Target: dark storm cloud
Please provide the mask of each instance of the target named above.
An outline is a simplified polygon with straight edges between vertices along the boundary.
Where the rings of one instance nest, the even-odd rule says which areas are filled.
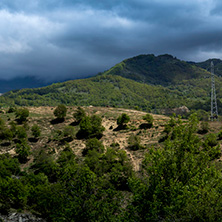
[[[0,78],[11,78],[19,75],[23,76],[27,75],[36,76],[49,80],[64,79],[92,75],[105,70],[124,59],[139,54],[156,54],[169,53],[181,59],[198,61],[214,57],[221,57],[222,51],[222,30],[220,26],[222,19],[222,5],[219,0],[199,0],[195,1],[165,0],[109,0],[105,1],[91,0],[80,1],[62,0],[18,0],[14,1],[2,0],[0,6]]]

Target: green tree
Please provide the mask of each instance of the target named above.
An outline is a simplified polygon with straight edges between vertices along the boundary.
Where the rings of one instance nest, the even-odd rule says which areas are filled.
[[[217,135],[212,133],[211,133],[207,135],[206,136],[203,143],[203,147],[204,151],[208,152],[208,154],[212,160],[214,159],[218,159],[221,155],[221,150],[217,140]]]
[[[7,127],[4,131],[3,135],[5,140],[10,141],[13,139],[13,132],[8,128]]]
[[[24,127],[22,126],[18,126],[17,129],[16,133],[19,140],[21,141],[27,138],[27,133]]]
[[[92,138],[87,140],[85,149],[83,151],[83,155],[86,155],[87,154],[89,150],[95,150],[100,153],[103,153],[104,151],[104,147],[101,141],[100,141],[96,138]]]
[[[40,137],[41,133],[41,131],[40,127],[36,124],[34,124],[31,129],[32,133],[32,135],[35,137],[33,138],[37,138],[36,139]]]
[[[8,124],[10,125],[10,129],[13,134],[13,137],[15,137],[17,132],[17,126],[15,122],[13,121],[12,121]]]
[[[222,184],[219,178],[221,174],[210,161],[210,155],[202,149],[202,143],[196,134],[198,127],[198,122],[195,116],[191,116],[189,121],[186,125],[178,121],[172,128],[172,136],[166,140],[163,149],[151,148],[143,161],[142,166],[143,177],[139,178],[135,178],[131,180],[131,186],[134,193],[134,200],[130,206],[132,211],[131,219],[135,221],[154,221],[158,220],[169,221],[194,221],[214,221],[221,217],[222,213],[220,210],[222,206],[222,200],[218,201],[218,197]]]
[[[129,148],[131,148],[129,149],[136,151],[134,150],[138,150],[143,147],[141,145],[140,143],[141,141],[139,136],[132,134],[131,134],[128,139]]]
[[[206,121],[202,121],[200,124],[200,130],[199,128],[198,133],[202,134],[206,134],[209,130],[209,123]]]
[[[127,124],[130,120],[130,117],[125,113],[122,114],[122,115],[117,118],[117,125],[121,128],[126,128]]]
[[[78,133],[77,132],[77,137],[81,138],[91,138],[95,137],[98,138],[102,137],[102,134],[105,129],[102,125],[102,120],[99,116],[93,115],[91,116],[86,116],[85,119],[84,117],[80,123],[80,129]]]
[[[17,121],[18,123],[22,123],[26,121],[27,121],[27,119],[29,115],[29,110],[26,108],[21,108],[16,110],[16,115]]]
[[[16,107],[10,106],[7,112],[8,113],[12,113],[16,111]]]
[[[146,122],[146,125],[143,125],[147,128],[151,128],[153,126],[153,122],[154,120],[152,115],[147,113],[144,117],[143,115],[143,120],[147,121]]]
[[[74,139],[76,132],[74,127],[72,126],[65,126],[64,130],[63,131],[64,138],[66,138],[66,140],[71,141]]]
[[[55,117],[57,117],[59,119],[64,119],[66,117],[67,109],[65,105],[61,104],[57,106],[53,113],[54,113]]]
[[[49,181],[52,182],[56,182],[58,177],[58,167],[56,163],[53,158],[53,156],[47,153],[43,150],[41,150],[34,160],[34,164],[32,165],[31,169],[34,170],[35,174],[43,173],[47,176]]]
[[[20,163],[26,163],[28,159],[28,157],[30,153],[30,147],[27,143],[27,142],[23,140],[21,143],[17,143],[16,146],[16,150],[15,150],[18,155],[18,159]]]
[[[80,107],[78,107],[76,111],[73,115],[73,116],[78,124],[79,123],[80,123],[82,119],[86,117],[86,112],[84,111],[85,110]]]

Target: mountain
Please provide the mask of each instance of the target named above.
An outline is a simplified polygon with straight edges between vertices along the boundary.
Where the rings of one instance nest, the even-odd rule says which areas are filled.
[[[210,111],[210,97],[211,85],[210,74],[207,70],[203,69],[207,65],[181,61],[169,55],[163,55],[155,57],[154,55],[141,55],[123,61],[107,71],[94,77],[84,79],[72,80],[61,83],[55,83],[51,85],[39,88],[16,90],[5,93],[0,98],[0,104],[2,107],[15,105],[24,106],[36,106],[57,105],[61,103],[66,105],[85,106],[93,105],[94,106],[109,106],[129,108],[139,108],[145,111],[160,113],[164,110],[170,108],[177,108],[181,106],[186,106],[191,110],[196,110],[201,109],[206,111]],[[219,76],[215,76],[218,108],[220,114],[222,111],[222,80]]]
[[[168,87],[147,84],[138,82],[115,75],[98,75],[98,76],[86,79],[77,80],[73,80],[61,83],[57,83],[41,88],[16,90],[8,92],[0,96],[0,104],[2,107],[7,106],[12,106],[16,105],[23,106],[38,106],[57,105],[61,103],[66,105],[85,106],[108,106],[130,108],[135,108],[137,107],[145,111],[149,111],[155,113],[160,113],[165,109],[186,106],[190,109],[202,109],[206,111],[210,111],[210,78],[206,78],[202,77],[198,79],[187,80],[183,80],[176,85],[172,85]],[[222,78],[216,77],[217,86],[216,87],[218,98],[218,106],[219,112],[222,112],[222,101],[219,99],[222,98]]]
[[[209,59],[203,62],[195,63],[191,63],[195,65],[196,65],[196,66],[204,69],[210,71],[211,69],[211,61],[213,61],[214,65],[214,71],[215,75],[222,76],[222,60],[218,59]]]
[[[200,66],[182,61],[168,54],[156,56],[150,54],[148,55],[141,55],[131,58],[127,59],[116,65],[109,70],[103,73],[103,75],[107,75],[111,74],[113,75],[117,75],[137,81],[146,83],[151,84],[167,86],[169,85],[176,84],[182,80],[187,80],[195,78],[203,77],[203,76],[207,75],[207,71]]]

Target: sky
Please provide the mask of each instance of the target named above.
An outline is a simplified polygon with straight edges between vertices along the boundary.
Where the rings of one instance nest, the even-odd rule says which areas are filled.
[[[106,70],[125,59],[141,54],[170,54],[182,60],[189,61],[202,61],[212,58],[222,59],[222,0],[216,0],[12,0],[0,0],[0,79],[10,79],[15,77],[32,76],[48,81],[80,78],[93,75]]]

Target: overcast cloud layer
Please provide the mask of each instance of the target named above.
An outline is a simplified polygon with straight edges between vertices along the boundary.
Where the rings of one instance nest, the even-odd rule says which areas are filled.
[[[141,54],[153,54],[157,55],[167,53],[184,60],[201,61],[214,57],[222,59],[222,0],[216,0],[102,0],[29,0],[16,0],[12,1],[6,0],[1,0],[0,5],[0,79],[7,79],[18,76],[35,76],[50,81],[54,80],[73,79],[78,77],[89,76],[108,69],[124,59]]]

